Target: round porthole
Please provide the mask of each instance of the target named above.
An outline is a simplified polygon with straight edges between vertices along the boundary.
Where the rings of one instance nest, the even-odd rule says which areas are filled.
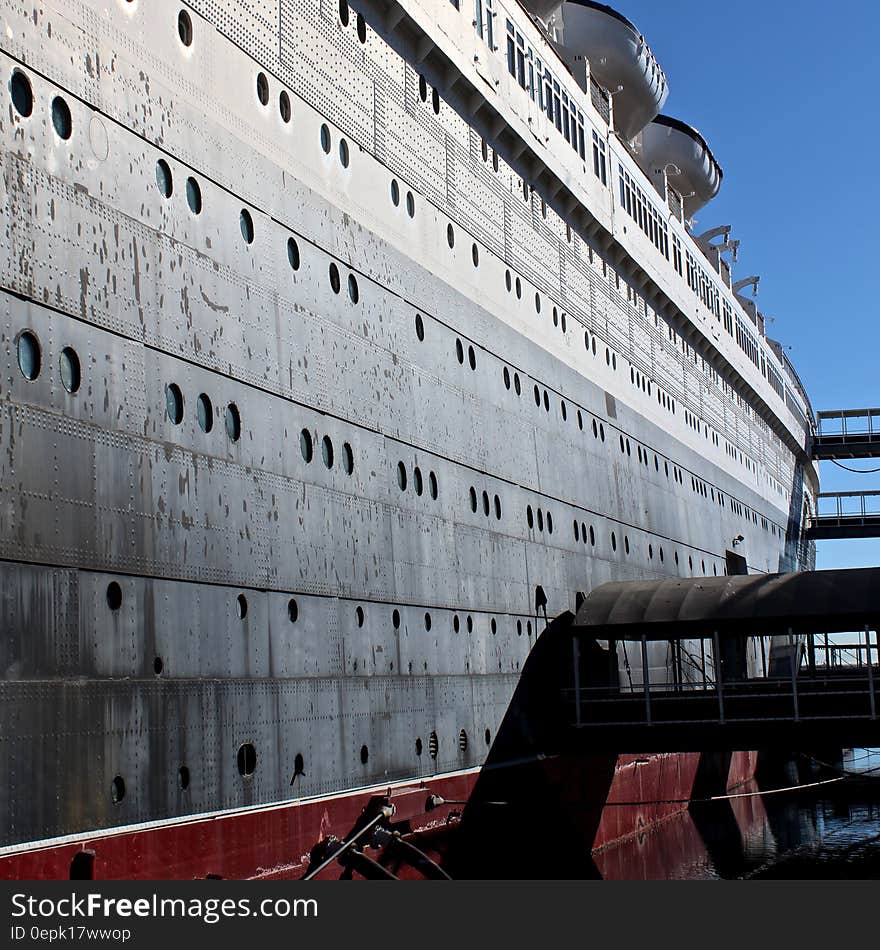
[[[349,23],[350,9],[347,0],[339,0],[339,19],[342,26],[347,27]]]
[[[332,442],[329,436],[325,435],[322,440],[322,458],[327,469],[332,469],[334,461],[334,452]]]
[[[450,249],[454,248],[455,242],[455,234],[454,229],[451,223],[447,227],[447,242],[450,248]]]
[[[360,758],[361,764],[366,765],[369,759],[369,751],[367,745],[362,745],[360,752]]]
[[[225,417],[227,435],[232,442],[237,442],[241,434],[241,424],[239,411],[235,403],[230,403],[227,407]]]
[[[340,162],[344,168],[348,168],[350,161],[350,155],[348,143],[344,138],[341,138],[339,146],[339,154]]]
[[[120,609],[122,602],[122,590],[118,582],[113,581],[108,584],[106,591],[106,601],[110,610],[114,612]]]
[[[339,294],[341,287],[341,281],[339,271],[337,266],[333,261],[329,266],[329,277],[331,288],[335,294]]]
[[[255,748],[252,743],[245,743],[239,747],[237,755],[237,765],[239,773],[242,777],[252,776],[256,768],[257,758]]]
[[[167,199],[171,197],[173,192],[173,183],[172,174],[169,165],[164,159],[159,159],[156,165],[156,183],[161,195]]]
[[[279,113],[282,120],[285,124],[289,123],[291,119],[292,113],[290,98],[286,90],[282,90],[279,95]]]
[[[354,470],[354,459],[352,447],[349,443],[344,443],[343,450],[343,464],[344,470],[347,475],[352,475]]]
[[[356,619],[358,628],[362,628],[364,624],[365,620],[365,613],[361,605],[356,608]]]
[[[166,390],[166,410],[168,418],[173,424],[178,425],[182,422],[184,409],[183,397],[180,389],[176,384],[172,383],[167,385]]]
[[[400,489],[403,491],[407,488],[407,475],[406,468],[403,462],[399,461],[397,468],[397,481]]]
[[[264,106],[268,105],[269,99],[269,87],[268,80],[265,74],[261,72],[257,75],[256,86],[259,102]]]
[[[114,804],[118,804],[121,803],[125,796],[126,790],[124,779],[120,776],[117,775],[113,780],[111,784],[111,799]]]
[[[322,124],[320,131],[320,137],[321,147],[325,154],[329,154],[331,149],[331,139],[329,127],[325,124]]]
[[[9,85],[13,105],[16,111],[23,117],[28,118],[33,113],[33,91],[28,77],[20,70],[16,69],[12,74]]]
[[[181,43],[186,47],[191,47],[193,40],[193,31],[192,22],[189,13],[185,10],[180,10],[178,17],[178,33]]]
[[[303,429],[300,434],[300,445],[302,457],[306,463],[311,463],[313,456],[313,446],[311,434],[307,429]]]
[[[301,262],[299,247],[296,241],[293,237],[289,237],[287,243],[287,251],[288,261],[291,269],[295,271],[299,269]]]
[[[248,612],[248,602],[246,596],[242,593],[237,596],[236,601],[236,612],[239,619],[245,619]]]
[[[80,387],[81,381],[81,371],[79,358],[75,351],[70,347],[64,347],[61,353],[59,363],[61,381],[64,388],[68,393],[73,394],[77,392]]]
[[[189,768],[184,765],[179,768],[178,773],[178,785],[181,791],[185,791],[188,789],[191,781]]]
[[[420,314],[417,313],[415,317],[415,325],[416,333],[417,337],[420,342],[424,341],[424,326],[423,319]]]
[[[439,491],[437,478],[433,470],[429,475],[429,485],[431,498],[436,501],[438,499]]]
[[[390,187],[392,204],[396,207],[399,206],[400,200],[400,192],[399,185],[396,179],[392,179]]]
[[[187,203],[191,211],[195,215],[200,214],[202,209],[202,199],[200,187],[196,179],[191,176],[187,178],[186,187],[186,191]]]
[[[406,197],[406,205],[408,216],[413,219],[415,215],[415,201],[414,197],[412,193],[408,191]]]
[[[288,611],[288,619],[290,623],[296,623],[298,616],[298,605],[295,599],[291,598],[288,602],[287,613]]]
[[[51,112],[53,126],[57,135],[63,140],[67,140],[71,137],[72,131],[72,117],[69,107],[64,99],[59,96],[55,96],[52,101]]]
[[[254,225],[252,217],[250,213],[247,209],[242,209],[240,213],[240,228],[241,234],[245,242],[249,245],[253,243],[254,239]]]
[[[356,278],[353,274],[349,274],[347,283],[349,296],[352,303],[357,304],[359,300],[359,287]]]

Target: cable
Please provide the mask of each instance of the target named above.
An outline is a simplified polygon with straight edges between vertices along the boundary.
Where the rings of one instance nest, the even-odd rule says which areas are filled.
[[[835,459],[830,459],[835,465],[849,472],[857,474],[872,474],[880,472],[880,468],[877,468],[869,470],[860,470],[848,467],[849,466],[844,465]]]
[[[712,796],[705,798],[685,798],[661,800],[645,801],[605,802],[602,807],[630,807],[642,805],[692,804],[699,804],[727,800],[758,797],[762,797],[786,792],[799,791],[815,787],[838,783],[845,780],[845,775],[816,782],[775,789]]]

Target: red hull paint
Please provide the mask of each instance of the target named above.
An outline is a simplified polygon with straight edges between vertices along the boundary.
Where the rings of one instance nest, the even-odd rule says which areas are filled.
[[[227,878],[286,878],[302,876],[307,866],[310,848],[330,834],[345,837],[374,796],[386,793],[383,788],[344,795],[146,827],[80,836],[74,841],[0,855],[0,880],[68,879],[73,856],[84,849],[94,852],[94,878],[160,880],[203,878],[209,875]],[[664,822],[688,807],[700,758],[699,754],[620,756],[593,842],[595,852]],[[399,809],[394,821],[408,820],[413,831],[431,840],[460,806],[446,806],[426,813],[424,805],[429,795],[438,795],[448,801],[463,802],[470,797],[478,772],[442,777],[392,789],[392,800]],[[731,762],[730,783],[745,781],[745,773],[754,767],[754,756],[745,753]],[[334,863],[322,877],[338,877],[341,869]]]

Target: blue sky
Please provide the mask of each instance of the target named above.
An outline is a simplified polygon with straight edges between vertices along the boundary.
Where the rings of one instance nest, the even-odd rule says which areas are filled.
[[[758,305],[769,318],[767,333],[791,348],[789,352],[816,409],[880,406],[880,309],[877,304],[877,157],[879,151],[877,41],[880,31],[880,5],[865,1],[827,4],[786,0],[743,0],[730,4],[677,0],[672,4],[646,0],[617,0],[616,7],[639,27],[668,76],[670,95],[663,111],[693,125],[703,133],[725,173],[720,195],[697,215],[697,232],[722,224],[733,224],[732,238],[742,240],[736,276],[762,275]],[[821,542],[816,565],[821,568],[880,565],[880,541]],[[821,467],[823,491],[880,490],[880,474],[851,476],[825,461]],[[864,470],[880,466],[880,460],[847,463]]]

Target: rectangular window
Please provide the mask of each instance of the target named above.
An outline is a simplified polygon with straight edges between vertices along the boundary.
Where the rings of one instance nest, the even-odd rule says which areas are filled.
[[[507,60],[509,73],[515,77],[515,54],[516,48],[514,36],[514,28],[512,22],[508,20],[507,23]]]
[[[475,0],[474,13],[474,24],[477,35],[482,39],[484,38],[483,0]]]
[[[524,41],[521,35],[517,33],[516,40],[516,80],[524,90],[526,87],[525,56]]]
[[[592,136],[593,152],[594,174],[599,178],[603,185],[607,186],[606,159],[606,148],[604,140],[600,138],[596,131],[592,130]],[[623,197],[623,179],[621,176],[620,183],[622,200],[621,203],[625,204]]]

